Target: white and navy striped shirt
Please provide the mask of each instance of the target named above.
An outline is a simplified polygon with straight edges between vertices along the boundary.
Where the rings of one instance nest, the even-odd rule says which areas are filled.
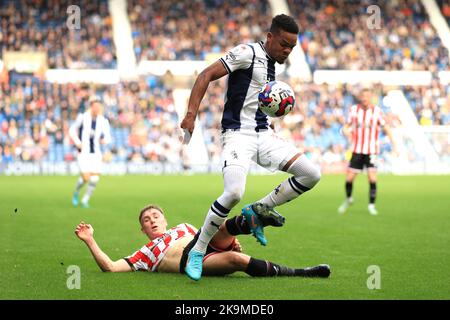
[[[229,74],[226,93],[222,124],[222,129],[249,129],[257,131],[264,129],[268,129],[268,118],[258,107],[258,93],[267,82],[275,80],[275,60],[271,58],[265,50],[263,42],[243,44],[237,46],[232,49],[220,59],[227,70]]]
[[[81,153],[92,153],[101,154],[100,144],[100,140],[103,138],[106,144],[111,143],[110,126],[109,121],[102,115],[97,115],[96,119],[92,119],[91,113],[89,110],[81,114],[78,115],[75,122],[71,126],[69,130],[69,134],[75,144],[81,143],[82,146]]]

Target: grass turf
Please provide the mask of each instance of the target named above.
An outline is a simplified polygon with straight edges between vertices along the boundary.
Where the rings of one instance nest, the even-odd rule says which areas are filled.
[[[344,177],[337,175],[324,176],[316,188],[294,201],[278,208],[287,219],[284,228],[266,228],[268,247],[261,247],[252,236],[239,236],[245,252],[255,257],[294,267],[312,266],[321,263],[328,263],[333,270],[330,279],[278,278],[252,278],[243,273],[222,277],[205,277],[199,282],[194,282],[179,274],[135,273],[119,274],[101,273],[86,246],[77,239],[73,232],[77,223],[81,220],[91,223],[95,230],[95,237],[101,248],[114,260],[132,253],[146,243],[146,237],[140,233],[137,216],[140,208],[150,202],[160,204],[165,210],[170,225],[188,221],[199,228],[211,203],[222,191],[222,176],[201,175],[197,176],[148,176],[102,177],[92,198],[90,209],[72,208],[70,200],[76,177],[0,177],[0,299],[288,299],[450,299],[450,202],[449,198],[450,178],[435,176],[379,176],[378,203],[379,216],[370,216],[367,211],[368,185],[365,175],[358,177],[354,189],[355,204],[341,217],[336,211],[344,196]],[[241,206],[262,197],[283,179],[283,175],[268,176],[249,176],[244,200],[230,213],[237,215]],[[69,276],[66,269],[71,265],[78,265],[81,271],[81,290],[69,290],[65,284]],[[367,267],[377,264],[381,271],[381,290],[367,289]]]

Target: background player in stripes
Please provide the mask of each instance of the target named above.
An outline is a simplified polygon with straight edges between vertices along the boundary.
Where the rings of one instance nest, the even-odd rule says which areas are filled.
[[[112,272],[143,271],[156,272],[183,273],[187,258],[187,253],[194,243],[197,229],[188,223],[182,223],[170,229],[166,229],[168,224],[162,209],[156,205],[148,205],[140,211],[139,219],[142,231],[151,241],[131,255],[113,262],[100,248],[93,237],[94,230],[91,225],[81,222],[76,228],[75,233],[79,239],[85,242],[101,270]],[[240,271],[245,272],[251,276],[260,276],[264,277],[279,276],[328,277],[330,273],[329,265],[319,265],[314,267],[295,269],[273,263],[269,261],[253,258],[241,252],[242,248],[235,236],[239,234],[249,234],[250,230],[243,215],[228,220],[221,226],[208,247],[208,253],[203,260],[205,274],[212,275],[224,275]]]
[[[79,203],[79,192],[84,185],[89,184],[81,202],[81,206],[85,208],[89,208],[89,201],[98,183],[102,169],[102,154],[100,144],[108,144],[111,142],[110,127],[109,121],[102,115],[102,103],[99,97],[93,95],[89,100],[89,109],[85,112],[77,116],[76,120],[71,126],[69,130],[69,134],[79,152],[77,157],[80,173],[72,198],[72,204],[76,207]]]
[[[346,125],[344,127],[344,133],[351,143],[352,156],[347,170],[345,187],[346,193],[346,199],[338,209],[339,214],[345,213],[348,208],[353,202],[352,194],[353,188],[353,183],[356,176],[366,168],[368,173],[369,187],[369,202],[368,209],[370,214],[375,215],[378,213],[375,206],[377,186],[376,158],[379,151],[379,138],[380,128],[384,129],[392,144],[395,155],[396,153],[396,145],[390,129],[386,123],[384,114],[380,107],[371,104],[372,96],[370,89],[363,89],[360,94],[360,103],[355,105],[351,106]]]
[[[200,73],[192,89],[187,112],[181,124],[181,128],[186,129],[192,134],[199,106],[210,82],[228,75],[228,79],[222,121],[222,139],[223,149],[222,153],[224,192],[213,203],[209,210],[194,248],[190,252],[185,274],[195,280],[200,280],[202,271],[202,260],[209,242],[234,206],[240,201],[245,189],[246,179],[251,160],[272,171],[281,170],[293,175],[284,181],[269,194],[257,202],[243,208],[243,213],[252,221],[251,230],[253,234],[262,245],[266,245],[267,241],[263,232],[264,225],[259,218],[269,215],[277,217],[280,225],[284,224],[284,218],[272,209],[296,198],[316,185],[321,175],[319,169],[311,163],[305,155],[300,154],[294,145],[278,137],[269,126],[268,118],[258,107],[258,92],[266,83],[275,79],[275,63],[284,63],[297,43],[298,26],[292,17],[283,14],[274,17],[265,42],[261,42],[238,45],[217,61]]]

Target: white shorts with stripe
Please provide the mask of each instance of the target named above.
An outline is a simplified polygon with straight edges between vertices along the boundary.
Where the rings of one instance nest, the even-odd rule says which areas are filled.
[[[81,173],[98,173],[98,174],[102,173],[103,162],[102,161],[102,154],[96,153],[80,153],[78,156],[78,162],[79,168]]]
[[[223,167],[231,165],[237,165],[243,167],[248,171],[251,163],[250,161],[254,161],[261,166],[273,172],[277,170],[281,170],[289,160],[293,158],[299,151],[294,145],[279,137],[270,129],[258,132],[251,130],[237,130],[239,131],[227,130],[222,133],[222,145],[223,149],[222,156],[222,163]]]

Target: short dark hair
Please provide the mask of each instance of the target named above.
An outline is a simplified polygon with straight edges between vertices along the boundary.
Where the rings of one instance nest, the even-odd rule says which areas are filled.
[[[272,20],[272,21],[269,32],[273,33],[277,33],[281,30],[291,33],[297,34],[299,33],[299,29],[298,25],[293,18],[289,16],[284,14],[282,14],[275,16]]]
[[[144,213],[149,210],[154,209],[158,210],[160,213],[164,215],[163,209],[162,208],[158,206],[153,204],[148,204],[150,205],[147,205],[143,208],[141,209],[139,217],[139,222],[142,226],[142,224],[141,220]]]

